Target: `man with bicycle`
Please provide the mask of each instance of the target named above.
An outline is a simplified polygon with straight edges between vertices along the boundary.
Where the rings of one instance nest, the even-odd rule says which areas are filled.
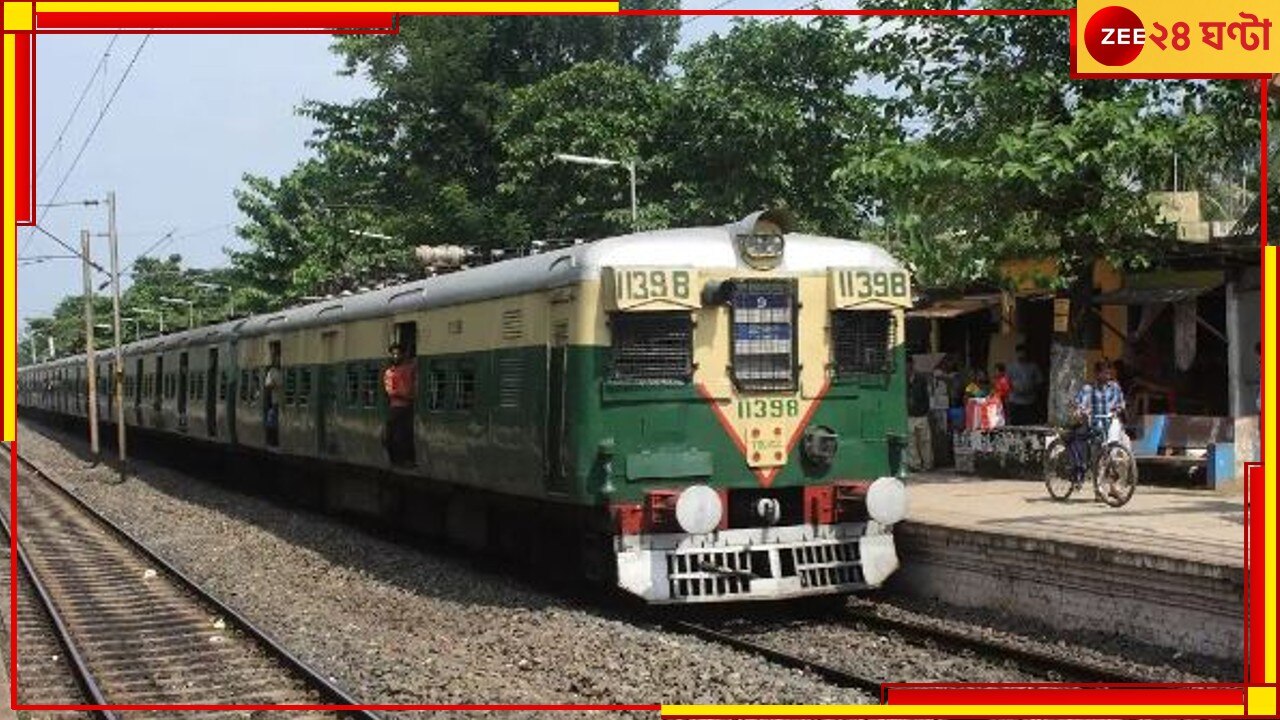
[[[1068,447],[1072,470],[1072,481],[1077,487],[1083,484],[1087,469],[1088,448],[1091,437],[1100,436],[1106,441],[1111,433],[1111,424],[1125,408],[1125,398],[1119,383],[1113,378],[1111,364],[1103,359],[1094,364],[1094,382],[1085,384],[1076,395],[1072,413],[1078,424],[1072,431]]]

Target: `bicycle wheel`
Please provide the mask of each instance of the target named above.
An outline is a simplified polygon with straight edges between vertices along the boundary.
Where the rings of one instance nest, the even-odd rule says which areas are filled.
[[[1051,440],[1046,450],[1043,469],[1046,488],[1052,498],[1059,501],[1064,501],[1070,497],[1076,487],[1073,481],[1072,465],[1067,445],[1062,438],[1058,437]]]
[[[1094,474],[1095,492],[1110,507],[1121,507],[1131,499],[1135,491],[1138,479],[1136,460],[1130,451],[1119,443],[1112,443],[1104,446],[1097,461]]]

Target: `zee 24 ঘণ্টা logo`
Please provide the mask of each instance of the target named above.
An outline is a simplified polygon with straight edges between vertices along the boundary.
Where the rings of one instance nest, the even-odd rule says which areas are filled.
[[[1194,29],[1190,23],[1180,21],[1171,23],[1151,22],[1149,29],[1134,11],[1122,6],[1109,6],[1096,11],[1087,22],[1084,34],[1085,45],[1092,58],[1101,64],[1113,67],[1124,66],[1134,61],[1149,43],[1159,51],[1181,52],[1189,49],[1194,41],[1221,52],[1228,43],[1237,43],[1245,51],[1270,50],[1271,18],[1260,19],[1256,14],[1239,12],[1237,18],[1198,22]]]

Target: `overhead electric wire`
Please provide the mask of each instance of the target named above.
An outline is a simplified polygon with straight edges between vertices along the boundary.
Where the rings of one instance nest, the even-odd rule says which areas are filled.
[[[37,169],[36,173],[38,177],[62,142],[68,129],[76,116],[96,78],[105,68],[104,60],[120,37],[117,33],[111,39],[98,62],[94,65],[94,70],[82,89],[78,98],[70,113],[60,129],[57,137]]]
[[[738,0],[721,0],[723,1],[710,8],[702,9],[696,9],[699,11],[713,11],[721,9],[737,1]],[[708,16],[704,15],[695,15],[681,21],[679,27],[683,28],[688,25],[703,19]]]
[[[129,62],[98,115],[67,170],[46,205],[51,206],[55,203],[67,181],[70,177],[96,133],[107,113],[110,109],[122,86],[129,76],[137,60],[150,38],[148,33],[137,47]],[[39,224],[47,213],[49,207],[45,207],[45,212],[38,217],[36,226],[39,230]]]
[[[90,258],[86,258],[77,250],[68,243],[39,225],[33,225],[34,229],[38,232],[43,234],[54,241],[69,252],[76,258],[86,259],[91,267],[104,274],[109,274],[103,267],[99,265]]]
[[[53,203],[58,197],[62,189],[77,165],[91,141],[105,116],[110,109],[122,86],[129,76],[139,56],[150,38],[149,33],[138,46],[129,62],[102,109],[99,113],[62,180],[55,190],[49,202]]]
[[[172,235],[177,231],[177,228],[170,230],[141,252],[120,271],[121,276],[129,275],[138,261],[144,258],[168,242],[199,236],[220,229],[232,226],[234,223],[222,223],[210,226],[177,236]],[[99,287],[100,290],[105,288],[105,284]]]

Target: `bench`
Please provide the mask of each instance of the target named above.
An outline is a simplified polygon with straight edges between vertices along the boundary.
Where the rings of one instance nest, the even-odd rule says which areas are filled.
[[[1234,420],[1228,417],[1175,415],[1143,415],[1137,424],[1128,428],[1133,439],[1132,448],[1144,479],[1168,479],[1203,487],[1216,488],[1234,479],[1235,472],[1234,449]]]

